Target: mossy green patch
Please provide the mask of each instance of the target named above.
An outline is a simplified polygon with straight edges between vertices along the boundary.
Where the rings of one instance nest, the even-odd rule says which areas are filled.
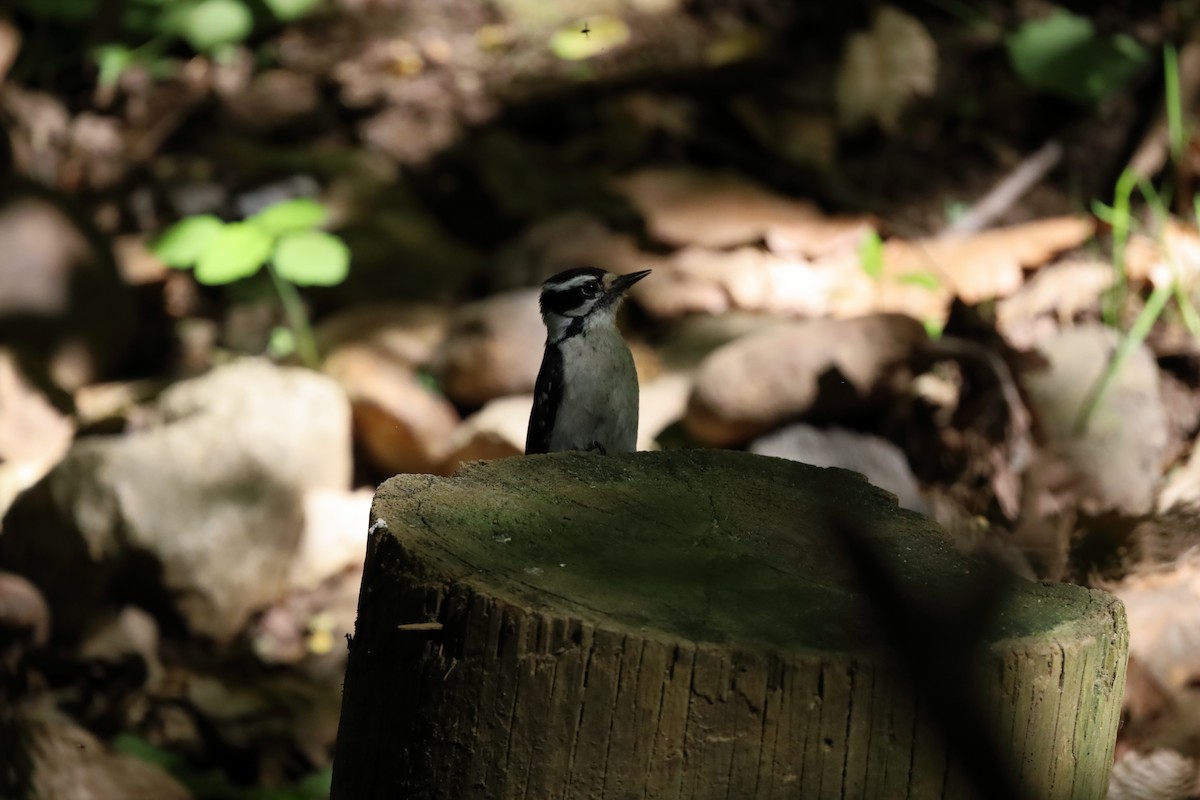
[[[932,521],[897,507],[894,499],[853,473],[731,451],[678,451],[619,455],[564,453],[471,464],[454,477],[397,476],[379,488],[373,513],[404,548],[419,554],[433,581],[468,582],[531,607],[553,609],[618,628],[741,647],[855,652],[876,647],[881,641],[878,587],[864,584],[861,551],[886,569],[897,597],[917,609],[969,603],[985,585],[1003,592],[987,636],[990,641],[1035,634],[1084,618],[1100,618],[1100,605],[1086,588],[1068,586],[1040,586],[1013,579],[997,580],[980,564],[960,555]]]

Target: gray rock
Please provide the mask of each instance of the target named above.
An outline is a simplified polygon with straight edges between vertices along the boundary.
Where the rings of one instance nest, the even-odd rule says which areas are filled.
[[[366,538],[362,533],[368,527],[372,492],[369,488],[350,491],[319,489],[307,491],[304,497],[305,527],[298,555],[292,564],[289,585],[295,591],[313,590],[329,579],[346,570],[361,568],[366,548]]]
[[[639,398],[639,423],[637,443],[637,450],[657,449],[659,436],[669,427],[682,419],[686,411],[694,377],[690,372],[666,372],[642,383]]]
[[[903,452],[894,444],[878,437],[838,428],[820,429],[805,424],[796,424],[770,434],[755,441],[748,448],[750,452],[787,459],[822,467],[839,467],[861,473],[872,484],[888,491],[896,496],[901,507],[928,514],[928,506],[921,494],[919,487]]]
[[[325,361],[324,371],[338,381],[351,401],[355,438],[364,454],[379,471],[388,475],[404,472],[433,472],[446,454],[447,441],[459,422],[459,416],[453,405],[440,393],[427,386],[403,360],[380,348],[367,344],[353,342],[337,348]]]
[[[686,317],[671,325],[656,349],[665,365],[672,369],[683,370],[693,369],[714,351],[738,339],[763,332],[778,325],[796,322],[794,318],[781,316],[735,311],[721,314],[700,314]]]
[[[62,463],[14,506],[0,542],[0,560],[31,578],[45,593],[64,630],[74,631],[115,592],[166,597],[192,630],[223,642],[237,633],[252,613],[278,599],[288,589],[288,577],[301,544],[306,489],[348,489],[351,473],[350,415],[347,400],[333,380],[303,369],[277,367],[265,362],[241,361],[169,388],[156,403],[157,420],[146,428],[123,435],[78,440]]]
[[[1117,332],[1097,324],[1074,326],[1045,341],[1039,349],[1049,362],[1048,368],[1026,370],[1021,377],[1029,396],[1031,410],[1045,431],[1049,452],[1070,466],[1078,479],[1074,490],[1086,509],[1096,512],[1111,509],[1134,515],[1150,511],[1159,481],[1167,443],[1167,421],[1159,390],[1159,373],[1152,355],[1144,345],[1132,351],[1082,436],[1073,431],[1077,414],[1100,374],[1106,367],[1118,340]]]
[[[454,473],[466,461],[487,460],[523,454],[528,422],[532,406],[532,395],[525,394],[500,398],[490,401],[464,421],[453,433],[448,444],[448,453],[442,472],[446,474]]]
[[[869,408],[885,395],[886,382],[926,343],[926,332],[917,320],[899,314],[880,314],[845,320],[822,319],[783,324],[736,340],[716,350],[701,363],[684,422],[687,432],[708,446],[728,446],[750,440],[794,418],[811,412],[841,419]]]

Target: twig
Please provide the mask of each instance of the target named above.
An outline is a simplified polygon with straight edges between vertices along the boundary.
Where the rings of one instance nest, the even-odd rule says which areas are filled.
[[[973,233],[984,229],[1009,209],[1027,192],[1058,164],[1063,155],[1062,145],[1056,140],[1051,140],[1025,159],[990,191],[972,205],[968,211],[943,230],[943,235],[961,235]]]

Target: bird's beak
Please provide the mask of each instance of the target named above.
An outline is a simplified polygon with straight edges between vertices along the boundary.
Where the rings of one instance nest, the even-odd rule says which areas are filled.
[[[618,276],[612,283],[609,289],[609,294],[622,294],[632,285],[651,273],[651,270],[645,270]]]

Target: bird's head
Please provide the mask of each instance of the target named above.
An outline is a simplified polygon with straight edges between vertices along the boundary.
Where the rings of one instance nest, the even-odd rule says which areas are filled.
[[[589,326],[602,321],[611,323],[628,288],[649,274],[648,270],[619,275],[591,267],[578,267],[563,271],[547,279],[541,287],[540,307],[551,341],[557,341],[584,330]]]

